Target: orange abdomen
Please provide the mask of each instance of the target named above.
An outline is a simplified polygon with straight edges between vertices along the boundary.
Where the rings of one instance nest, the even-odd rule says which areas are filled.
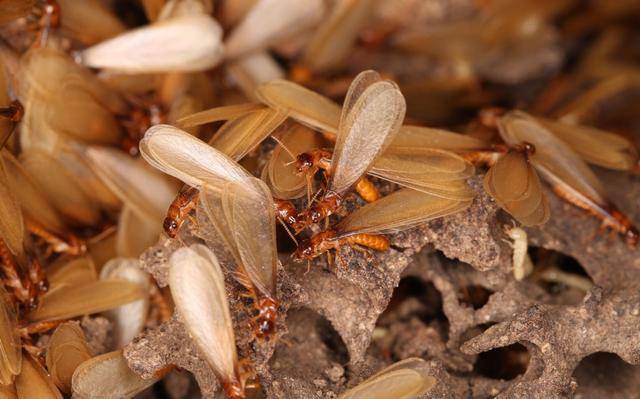
[[[356,184],[355,189],[360,196],[367,202],[371,203],[379,199],[380,195],[377,189],[373,183],[365,177],[363,175]]]
[[[390,244],[388,238],[384,236],[380,235],[368,234],[357,234],[347,238],[349,244],[354,244],[359,245],[379,251],[386,251],[390,248]]]

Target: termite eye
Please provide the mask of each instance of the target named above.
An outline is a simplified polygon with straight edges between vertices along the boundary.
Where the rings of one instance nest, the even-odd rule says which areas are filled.
[[[169,218],[165,218],[163,225],[164,229],[171,238],[175,238],[178,228],[178,223],[174,220]]]
[[[315,209],[311,209],[310,212],[310,216],[311,220],[313,223],[317,223],[320,221],[321,217],[321,215],[319,211]]]

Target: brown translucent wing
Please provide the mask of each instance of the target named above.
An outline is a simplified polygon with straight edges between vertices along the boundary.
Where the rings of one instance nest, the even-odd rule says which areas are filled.
[[[621,170],[630,170],[638,163],[638,152],[632,142],[621,136],[594,128],[586,126],[571,125],[546,119],[537,119],[554,134],[569,145],[583,159],[592,164],[612,169]]]
[[[274,197],[284,199],[289,199],[298,198],[304,195],[306,191],[307,180],[305,176],[296,174],[296,169],[293,156],[322,147],[322,141],[320,135],[308,128],[304,126],[296,124],[289,130],[282,135],[279,140],[286,148],[285,150],[281,144],[276,145],[268,162],[263,171],[263,179],[269,187]]]
[[[112,37],[126,30],[126,26],[111,11],[106,5],[98,0],[87,0],[79,2],[72,0],[56,0],[60,8],[60,14],[61,30],[66,37],[70,37],[83,43],[83,44],[90,45]]]
[[[440,129],[418,126],[404,125],[395,137],[386,152],[397,152],[399,153],[411,151],[417,148],[434,148],[448,150],[458,152],[458,151],[473,150],[486,148],[489,144],[477,138]]]
[[[55,208],[72,223],[90,225],[97,223],[100,218],[100,213],[97,206],[87,195],[79,184],[77,179],[71,174],[60,161],[41,150],[31,149],[20,154],[20,161],[25,170],[31,175],[38,186],[46,195]]]
[[[2,0],[0,3],[0,25],[8,23],[16,19],[27,16],[33,9],[36,4],[36,0]]]
[[[329,99],[304,87],[290,81],[284,80],[275,80],[263,84],[257,89],[256,94],[260,101],[269,106],[287,113],[291,117],[299,122],[308,126],[315,130],[337,132],[339,123],[341,110],[339,106]]]
[[[426,392],[436,385],[436,379],[429,374],[430,370],[425,361],[418,358],[409,358],[391,365],[355,387],[348,390],[338,397],[340,399],[366,399],[370,398],[381,399],[412,399],[420,397]]]
[[[279,126],[284,122],[287,116],[284,112],[267,108],[250,113],[233,120],[226,122],[212,138],[209,142],[210,145],[235,160],[239,160],[255,148],[275,130]]]
[[[97,281],[97,277],[96,268],[90,256],[85,255],[71,259],[60,259],[47,268],[47,275],[50,286],[49,293],[64,287],[73,286],[78,286],[92,283]]]
[[[218,121],[228,120],[232,120],[252,112],[260,110],[264,108],[262,105],[253,103],[244,103],[242,104],[238,104],[213,108],[206,110],[181,118],[177,120],[178,125],[184,128],[197,126]]]
[[[67,394],[71,393],[71,384],[73,373],[80,364],[92,357],[92,353],[87,343],[84,333],[77,323],[73,322],[69,322],[59,325],[50,338],[46,354],[46,365],[52,380],[57,387],[63,392]]]
[[[26,316],[29,321],[42,321],[66,319],[101,312],[144,298],[145,293],[138,284],[122,280],[104,280],[86,284],[67,286],[50,292],[42,297],[40,307]]]
[[[379,81],[368,86],[351,107],[340,126],[332,160],[332,174],[329,189],[341,194],[350,188],[370,167],[378,155],[384,151],[399,129],[404,117],[406,107],[404,99],[396,85],[387,81]],[[352,86],[358,91],[360,85]],[[347,108],[347,100],[344,104]]]
[[[94,357],[85,361],[78,366],[73,375],[72,382],[73,397],[81,399],[102,398],[132,398],[158,381],[161,377],[155,377],[147,379],[142,379],[128,367],[127,362],[122,353],[123,352],[119,350]]]
[[[159,221],[164,217],[167,208],[175,196],[175,187],[164,175],[133,158],[123,152],[112,148],[93,146],[86,149],[85,154],[90,166],[102,180],[126,206],[133,210],[141,217],[154,221]]]
[[[0,361],[0,385],[7,385],[11,383],[15,375],[20,373],[22,364],[21,343],[17,328],[17,324],[18,320],[8,294],[4,289],[0,287],[0,348],[1,352]]]
[[[274,204],[268,187],[260,180],[255,178],[243,183],[230,183],[223,192],[222,203],[227,222],[232,231],[234,242],[246,273],[259,291],[268,297],[275,298],[276,292],[277,258]]]
[[[424,148],[420,153],[416,153],[403,155],[386,153],[377,158],[369,174],[410,188],[434,195],[457,200],[468,200],[473,198],[474,193],[466,184],[465,180],[474,174],[474,167],[456,154],[442,150]]]
[[[363,94],[368,87],[375,83],[382,81],[381,77],[375,70],[366,70],[361,72],[355,77],[351,83],[344,100],[340,120],[340,127],[344,125],[349,114],[358,100]]]
[[[15,255],[22,255],[24,251],[23,244],[25,235],[24,222],[21,207],[16,197],[11,188],[7,174],[7,170],[2,160],[0,160],[0,237],[5,243],[11,252]]]
[[[257,101],[256,92],[257,88],[262,84],[274,80],[285,78],[285,72],[280,64],[278,64],[270,53],[266,51],[258,51],[244,56],[227,65],[227,73],[240,88],[247,98]]]
[[[502,137],[508,144],[516,145],[525,142],[533,144],[536,150],[530,159],[534,166],[542,173],[543,177],[551,181],[556,180],[563,182],[567,187],[588,201],[601,205],[606,203],[604,189],[597,178],[582,159],[563,141],[525,112],[515,111],[507,114],[498,121],[499,130]]]
[[[21,206],[26,218],[36,221],[50,232],[59,233],[65,231],[65,225],[61,217],[47,200],[45,195],[37,186],[34,180],[14,156],[7,151],[2,151],[2,158],[6,172],[10,189],[14,194]]]
[[[25,353],[21,372],[16,378],[15,384],[17,395],[19,399],[30,399],[34,398],[45,399],[63,399],[63,397],[52,381],[49,377],[46,371],[40,364],[40,363],[29,354]]]
[[[141,154],[146,161],[158,170],[178,178],[190,186],[199,187],[206,183],[211,189],[220,188],[226,181],[237,180],[243,180],[251,176],[248,172],[227,155],[213,148],[206,143],[177,128],[167,125],[156,125],[148,129],[140,143]]]
[[[189,247],[180,248],[172,254],[170,261],[169,284],[176,308],[180,312],[186,328],[190,336],[202,351],[205,359],[209,364],[218,378],[223,382],[229,382],[236,378],[237,357],[233,325],[231,319],[224,282],[224,277],[216,257],[211,250],[201,244],[196,244]]]
[[[338,223],[336,229],[341,237],[361,233],[388,233],[404,230],[434,219],[461,211],[470,206],[471,200],[459,201],[444,198],[409,189],[401,189],[375,202],[366,205],[352,213]]]
[[[325,71],[338,66],[346,57],[353,46],[362,27],[368,20],[374,7],[372,0],[356,0],[354,1],[346,1],[337,3],[327,21],[322,23],[311,39],[304,55],[304,64],[316,72]]]
[[[129,206],[124,206],[118,218],[118,229],[116,235],[116,251],[118,256],[137,258],[148,248],[157,242],[158,238],[162,232],[162,218],[154,219],[143,217]]]
[[[525,154],[517,151],[511,151],[499,159],[484,177],[484,189],[495,199],[499,206],[509,213],[517,220],[525,225],[536,225],[545,223],[549,217],[549,211],[539,178],[533,167],[528,161]]]

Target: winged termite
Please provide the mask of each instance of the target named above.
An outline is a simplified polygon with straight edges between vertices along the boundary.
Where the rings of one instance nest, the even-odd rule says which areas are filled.
[[[517,220],[525,226],[536,225],[545,223],[550,215],[549,207],[538,176],[529,160],[531,156],[535,153],[535,149],[532,145],[525,143],[522,147],[514,149],[504,155],[489,169],[484,178],[484,188],[496,201],[498,205],[509,213]]]
[[[327,21],[321,24],[314,34],[305,50],[303,61],[304,65],[315,72],[327,71],[339,65],[344,59],[352,48],[362,27],[366,24],[374,7],[370,0],[356,0],[337,3]]]
[[[120,280],[104,280],[95,282],[72,286],[66,286],[50,292],[42,297],[40,306],[26,316],[28,320],[34,322],[67,319],[84,315],[102,312],[143,298],[145,294],[138,284]]]
[[[246,181],[253,177],[248,172],[228,156],[194,137],[174,127],[166,125],[158,125],[149,129],[140,144],[140,150],[143,157],[154,167],[181,180],[188,186],[174,201],[170,207],[164,222],[165,230],[170,237],[175,237],[186,216],[195,206],[194,200],[198,193],[199,188],[206,184],[210,189],[219,191],[227,181]]]
[[[281,110],[287,113],[287,115],[295,120],[316,130],[323,131],[337,132],[341,111],[340,106],[329,99],[302,86],[290,81],[284,80],[275,80],[263,84],[256,90],[256,95],[261,102],[275,109]]]
[[[77,323],[69,322],[58,326],[51,336],[46,353],[46,366],[54,383],[60,390],[66,394],[71,393],[71,383],[73,374],[76,368],[82,363],[92,357],[92,352],[87,343],[84,333]]]
[[[35,358],[30,355],[25,353],[23,357],[22,368],[21,372],[16,378],[15,384],[17,395],[19,399],[35,398],[50,399],[63,399],[63,397],[57,388],[50,379],[46,371]]]
[[[313,26],[319,22],[325,11],[325,6],[323,2],[318,0],[310,0],[303,4],[294,0],[259,0],[230,34],[225,43],[225,56],[230,59],[235,58],[266,47],[282,39],[287,38]]]
[[[15,313],[14,308],[9,298],[9,294],[0,286],[0,348],[2,355],[0,358],[0,385],[10,385],[15,375],[20,374],[22,362],[20,337],[17,332],[17,317]]]
[[[82,63],[87,66],[97,68],[104,68],[129,73],[143,73],[180,71],[185,72],[206,70],[214,66],[221,60],[223,51],[221,42],[222,30],[217,22],[209,16],[203,13],[195,13],[191,15],[182,15],[156,22],[148,26],[129,31],[84,50],[81,55]],[[171,42],[171,46],[166,45]],[[143,48],[144,52],[139,51]]]
[[[228,182],[220,194],[210,193],[205,186],[202,201],[207,215],[224,241],[235,262],[235,267],[232,267],[234,277],[245,287],[253,299],[259,314],[254,320],[254,334],[260,339],[269,340],[275,332],[278,302],[276,298],[277,258],[275,227],[275,214],[273,202],[269,189],[261,180],[254,178],[241,183],[235,182]]]
[[[332,157],[330,178],[326,192],[318,202],[300,214],[298,223],[294,226],[298,231],[311,224],[317,223],[336,211],[340,206],[343,196],[368,170],[378,155],[384,151],[400,128],[406,108],[402,95],[395,84],[389,81],[383,81],[375,71],[366,71],[359,74],[352,83],[344,103],[336,143]]]
[[[114,322],[114,344],[116,348],[122,348],[133,340],[134,337],[142,331],[145,325],[150,301],[148,292],[150,288],[149,276],[139,267],[139,263],[136,259],[126,258],[115,258],[105,264],[100,273],[101,280],[116,279],[123,279],[139,285],[144,292],[144,297],[137,301],[126,304],[111,310],[106,313],[107,317]]]
[[[375,250],[386,251],[389,247],[389,242],[386,237],[378,235],[404,230],[434,219],[462,211],[471,205],[471,200],[454,200],[435,196],[410,189],[401,189],[377,201],[366,205],[350,214],[339,222],[334,228],[317,234],[299,245],[294,255],[296,260],[311,259],[331,249],[340,250],[341,245],[349,245],[356,248],[367,247]]]
[[[213,108],[189,115],[177,120],[177,125],[183,128],[197,126],[218,121],[232,120],[245,115],[245,114],[263,109],[264,107],[259,104],[251,103],[244,103],[240,104],[237,104]]]
[[[126,115],[129,111],[129,107],[120,96],[109,88],[88,70],[74,63],[69,56],[57,50],[49,48],[32,49],[22,57],[20,63],[19,83],[17,93],[25,109],[25,113],[21,126],[21,142],[24,148],[37,147],[51,149],[64,146],[69,138],[75,138],[88,143],[112,145],[117,145],[123,136],[116,115]],[[65,101],[58,101],[60,93],[65,93]]]
[[[409,358],[393,364],[361,383],[355,387],[348,390],[339,396],[338,399],[414,399],[420,397],[426,392],[435,386],[437,382],[435,378],[429,374],[429,369],[427,364],[423,359],[417,358]]]
[[[467,135],[460,134],[441,129],[420,126],[408,125],[403,125],[387,149],[386,153],[410,153],[412,149],[431,148],[459,152],[469,150],[483,149],[487,147],[487,143],[483,140]]]
[[[622,170],[631,170],[638,164],[638,151],[630,141],[621,136],[591,127],[585,126],[572,125],[547,119],[537,118],[537,120],[555,135],[570,146],[580,157],[589,163],[611,169]]]
[[[171,255],[170,262],[169,285],[177,309],[180,313],[191,337],[201,350],[207,362],[215,373],[228,397],[232,399],[245,399],[244,382],[240,374],[233,327],[229,309],[222,271],[214,254],[207,247],[197,244],[187,248],[180,248]]]
[[[143,379],[130,369],[120,349],[119,351],[110,352],[91,358],[85,361],[78,366],[73,374],[72,381],[72,387],[73,397],[80,399],[103,398],[119,398],[128,399],[134,397],[161,379],[164,373],[158,375],[148,379]]]
[[[518,145],[524,142],[531,143],[536,149],[535,153],[530,157],[530,161],[549,183],[556,194],[567,201],[587,211],[601,220],[604,227],[608,227],[618,232],[624,236],[628,244],[635,245],[638,239],[638,232],[629,219],[624,215],[607,199],[605,191],[598,179],[589,168],[571,148],[535,119],[523,112],[517,111],[508,113],[497,122],[501,136],[509,145]]]

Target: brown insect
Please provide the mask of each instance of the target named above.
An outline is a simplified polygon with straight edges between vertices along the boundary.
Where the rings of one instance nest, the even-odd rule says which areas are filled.
[[[366,71],[359,74],[352,83],[344,103],[331,163],[331,176],[326,190],[318,202],[299,214],[299,221],[293,226],[298,232],[312,224],[316,224],[338,210],[342,202],[344,194],[364,175],[378,155],[384,151],[400,128],[406,108],[404,98],[395,84],[389,81],[383,81],[375,71]],[[325,155],[319,153],[308,158],[308,162]]]
[[[433,219],[461,211],[470,206],[472,200],[455,200],[440,197],[410,189],[403,188],[375,202],[368,204],[352,213],[343,219],[332,229],[317,234],[300,244],[294,255],[294,259],[301,261],[305,259],[309,260],[331,249],[335,249],[339,253],[342,246],[348,245],[358,250],[369,248],[380,251],[386,251],[389,247],[389,242],[386,237],[378,235],[404,230]]]
[[[578,154],[589,154],[593,163],[624,166],[633,164],[628,157],[628,145],[618,146],[619,140],[610,139],[600,135],[585,135],[583,141],[573,144],[582,148],[577,154],[571,145],[567,144],[571,139],[565,137],[554,124],[536,119],[522,112],[517,111],[508,113],[498,121],[499,132],[508,145],[519,145],[525,142],[533,144],[536,150],[529,158],[531,163],[549,183],[556,194],[570,203],[585,210],[602,221],[603,228],[609,228],[621,234],[629,245],[636,246],[639,236],[638,231],[627,217],[623,214],[607,199],[606,192],[597,178]],[[565,135],[576,132],[564,130]]]
[[[262,180],[254,178],[241,182],[228,182],[220,194],[210,191],[205,187],[202,194],[202,199],[205,211],[234,261],[235,266],[230,268],[234,277],[248,292],[258,313],[252,322],[256,338],[270,340],[275,333],[278,302],[276,298],[277,270],[277,255],[275,225],[275,210],[270,190]]]
[[[175,238],[180,228],[192,210],[196,208],[198,201],[199,191],[194,187],[190,187],[185,185],[176,198],[172,202],[167,211],[167,215],[163,222],[163,226],[164,230],[169,237]]]

